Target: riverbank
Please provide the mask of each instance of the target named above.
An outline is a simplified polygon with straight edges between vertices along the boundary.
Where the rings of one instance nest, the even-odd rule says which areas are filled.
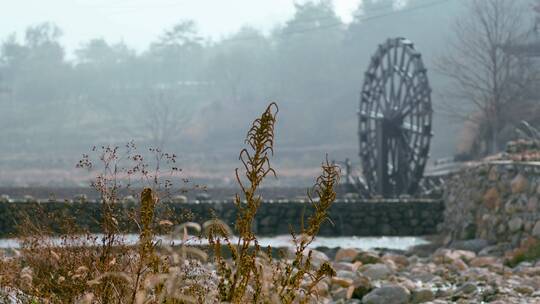
[[[321,303],[363,303],[367,304],[412,303],[489,303],[505,304],[520,303],[540,303],[540,262],[523,262],[512,268],[504,265],[504,258],[493,256],[483,256],[471,251],[444,249],[439,249],[426,257],[420,257],[411,252],[406,255],[391,253],[383,254],[377,251],[359,252],[349,249],[344,249],[337,252],[332,264],[337,271],[337,275],[320,285]]]
[[[445,248],[439,248],[431,252],[425,252],[434,246],[419,245],[406,251],[378,250],[363,250],[352,248],[344,248],[331,252],[312,250],[312,264],[315,269],[327,261],[337,273],[331,278],[326,278],[317,284],[315,290],[318,295],[313,303],[383,304],[430,303],[434,304],[453,303],[464,303],[529,304],[540,303],[540,261],[532,261],[522,262],[513,267],[505,266],[505,256],[488,255],[483,251],[460,250]],[[211,263],[196,263],[191,270],[194,274],[213,274],[216,266]],[[292,259],[294,255],[293,247],[287,247],[284,259]],[[205,278],[209,285],[215,284],[218,278],[211,276]],[[3,287],[4,293],[14,295],[17,291]],[[3,257],[3,259],[16,259],[16,257]]]

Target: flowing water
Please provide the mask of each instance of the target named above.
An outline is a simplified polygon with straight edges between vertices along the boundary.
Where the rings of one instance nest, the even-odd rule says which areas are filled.
[[[355,248],[364,250],[376,248],[382,248],[398,250],[407,250],[409,247],[430,243],[422,237],[360,237],[348,236],[346,237],[317,237],[311,245],[312,248],[320,247],[337,248]],[[284,236],[264,237],[258,237],[260,246],[271,246],[275,248],[293,246],[292,240],[290,235],[282,235]],[[18,239],[0,239],[0,248],[16,248],[20,247],[20,243]],[[183,239],[177,239],[164,236],[159,236],[155,238],[165,244],[170,244],[177,245],[182,243]],[[135,234],[129,234],[123,236],[125,242],[129,244],[136,244],[139,236]],[[203,245],[208,242],[195,238],[191,238],[184,241],[187,245]],[[60,238],[51,238],[49,241],[53,244],[62,245],[63,243]],[[92,236],[97,238],[98,242],[102,235],[98,234]],[[77,242],[71,241],[70,245],[77,245]],[[237,241],[233,237],[233,242]],[[79,243],[84,245],[85,243]]]

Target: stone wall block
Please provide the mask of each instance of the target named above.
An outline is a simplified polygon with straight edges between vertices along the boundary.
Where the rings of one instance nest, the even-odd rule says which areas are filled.
[[[528,199],[527,206],[527,211],[532,213],[536,213],[538,210],[538,202],[539,204],[538,196],[534,195]]]
[[[511,182],[511,187],[512,193],[522,193],[527,191],[528,189],[529,183],[527,179],[523,174],[519,173],[514,178]]]
[[[515,233],[521,230],[523,226],[523,220],[519,217],[513,217],[508,223],[508,227],[511,233]]]
[[[492,166],[490,170],[489,169],[488,180],[493,182],[498,180],[499,178],[499,174],[498,170],[496,166]]]
[[[498,189],[495,187],[491,187],[484,193],[483,200],[484,206],[490,209],[496,209],[500,208],[501,204],[501,198]]]
[[[538,238],[540,239],[540,220],[536,222],[533,228],[531,233],[533,237]]]

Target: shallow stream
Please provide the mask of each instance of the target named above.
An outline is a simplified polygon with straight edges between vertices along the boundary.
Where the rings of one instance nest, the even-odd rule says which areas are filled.
[[[396,250],[406,250],[411,247],[429,243],[426,239],[419,237],[360,237],[348,236],[346,237],[317,237],[310,246],[312,248],[322,247],[335,248],[353,248],[365,250],[376,248],[382,248]],[[269,245],[275,248],[293,246],[292,240],[290,235],[283,235],[272,237],[258,237],[259,244],[265,247]],[[20,243],[18,239],[0,239],[0,248],[16,248],[20,247]],[[178,245],[182,243],[182,239],[176,239],[164,236],[159,236],[155,238],[165,244]],[[124,241],[128,244],[135,244],[138,239],[138,235],[134,234],[123,235]],[[189,245],[204,245],[208,243],[204,240],[196,238],[191,238],[185,242]],[[50,238],[51,244],[62,245],[63,241],[59,238]],[[92,236],[98,238],[98,243],[102,235],[98,234]],[[77,241],[70,241],[69,244],[73,245],[77,245]],[[237,241],[233,237],[233,242]]]

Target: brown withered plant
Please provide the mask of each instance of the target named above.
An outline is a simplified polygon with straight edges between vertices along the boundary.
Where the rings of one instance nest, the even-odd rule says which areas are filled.
[[[252,230],[252,224],[262,199],[257,191],[263,180],[269,173],[276,175],[270,164],[270,157],[273,153],[274,137],[274,128],[278,108],[275,103],[271,103],[259,118],[254,121],[246,137],[246,144],[250,147],[241,150],[239,158],[245,170],[243,179],[238,168],[235,171],[237,181],[241,189],[243,198],[237,194],[234,200],[238,213],[235,228],[238,234],[238,241],[236,245],[232,245],[222,226],[218,225],[209,231],[209,242],[214,247],[216,263],[221,276],[219,285],[221,300],[236,303],[245,302],[249,296],[255,303],[259,299],[261,284],[258,279],[261,268],[256,265],[255,261],[260,248],[257,240]],[[221,250],[220,238],[216,238],[216,233],[224,238],[231,253],[233,265],[226,263],[220,254]],[[255,289],[247,295],[247,288],[254,279]]]
[[[302,223],[300,241],[292,231],[292,235],[296,246],[294,259],[288,261],[284,259],[273,261],[270,245],[263,252],[253,232],[252,225],[262,199],[256,192],[264,179],[270,174],[277,176],[270,164],[270,159],[274,151],[274,130],[278,108],[275,103],[271,103],[258,119],[254,121],[246,137],[247,148],[241,150],[239,158],[243,166],[245,176],[241,177],[240,170],[236,169],[236,178],[241,190],[242,196],[236,194],[235,203],[238,213],[235,225],[235,229],[238,234],[238,241],[234,245],[230,239],[230,234],[225,224],[216,219],[208,222],[207,235],[213,251],[219,277],[220,300],[235,303],[259,303],[274,302],[285,303],[314,301],[313,290],[320,281],[336,273],[326,261],[316,268],[312,264],[311,250],[306,253],[307,248],[313,241],[324,221],[328,219],[328,211],[337,196],[333,188],[338,184],[340,173],[338,168],[327,161],[322,166],[323,174],[317,178],[315,186],[307,193],[313,209],[306,228]],[[221,253],[224,244],[231,252],[231,261],[226,260]],[[272,273],[271,278],[268,278],[268,273]],[[311,198],[316,195],[316,199]]]
[[[277,291],[281,303],[291,303],[295,300],[299,298],[301,303],[306,302],[310,299],[316,285],[326,277],[335,275],[336,274],[328,262],[324,262],[315,270],[312,269],[312,251],[309,250],[306,258],[306,250],[316,237],[323,222],[327,220],[331,221],[328,215],[329,209],[336,198],[336,194],[334,188],[339,183],[340,171],[338,166],[328,163],[328,157],[322,165],[322,173],[316,180],[316,182],[312,189],[307,192],[309,200],[313,208],[313,212],[308,218],[308,226],[304,228],[304,219],[302,218],[300,238],[292,231],[293,240],[295,244],[295,254],[292,263],[277,263],[273,265],[274,269],[274,274],[273,278],[274,286],[278,286]],[[305,280],[306,274],[309,279]]]

